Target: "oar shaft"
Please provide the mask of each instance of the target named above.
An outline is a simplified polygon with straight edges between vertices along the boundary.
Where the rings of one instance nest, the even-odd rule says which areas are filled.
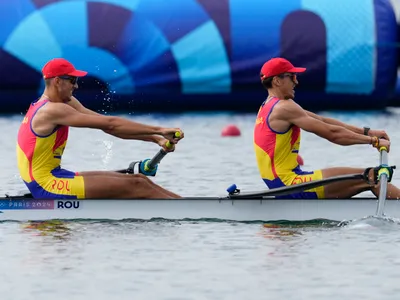
[[[152,159],[144,161],[143,164],[142,170],[145,172],[143,173],[150,172],[149,175],[153,173],[151,172],[155,173],[155,169],[160,162],[166,155],[168,152],[163,149],[160,149],[158,152]],[[166,146],[167,148],[171,148],[174,146],[168,141],[167,140]],[[182,137],[181,136],[180,132],[176,132],[174,135],[175,139],[176,138]]]
[[[383,215],[385,203],[387,195],[387,187],[388,183],[389,175],[386,169],[380,169],[378,173],[379,180],[380,184],[380,189],[377,208],[376,213],[377,216],[382,217]],[[388,166],[388,154],[386,148],[382,148],[380,151],[380,163],[381,167],[384,166]]]
[[[261,192],[251,193],[245,193],[233,194],[229,195],[229,198],[237,198],[235,199],[244,198],[258,198],[266,196],[280,196],[300,192],[329,184],[336,182],[344,181],[349,180],[356,180],[365,179],[363,174],[352,174],[348,175],[342,175],[314,181],[298,184],[276,188],[269,190]]]
[[[388,154],[386,150],[386,148],[383,148],[380,152],[380,165],[388,165]]]
[[[127,169],[117,170],[114,172],[123,173],[134,174],[135,172],[135,167],[139,168],[137,169],[138,173],[141,173],[147,176],[154,176],[156,172],[156,169],[160,161],[165,157],[167,153],[165,150],[161,149],[157,153],[152,159],[147,159],[143,161],[140,161],[132,162]]]
[[[166,155],[168,153],[164,150],[162,149],[149,161],[148,162],[145,167],[149,169],[154,169]]]
[[[139,167],[138,168],[138,172],[143,174],[147,176],[155,176],[157,169],[158,165],[163,158],[165,157],[168,152],[164,149],[160,149],[155,156],[151,159],[146,159],[142,161],[138,162],[132,162],[127,169],[124,169],[115,171],[115,172],[122,173],[127,173],[131,174],[135,173],[134,170],[135,166]],[[177,131],[174,135],[175,138],[180,138],[182,133],[178,132]],[[173,145],[169,142],[171,141],[167,141],[166,146],[167,148],[171,148]]]

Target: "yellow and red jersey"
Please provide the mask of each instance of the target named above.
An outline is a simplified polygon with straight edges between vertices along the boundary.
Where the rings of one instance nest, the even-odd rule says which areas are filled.
[[[269,118],[274,108],[281,100],[275,97],[263,103],[258,112],[254,129],[254,146],[259,172],[263,180],[270,189],[309,181],[318,179],[322,179],[322,174],[320,170],[309,172],[302,171],[298,164],[297,159],[300,147],[301,135],[301,131],[299,127],[295,125],[291,125],[285,132],[278,132],[270,127]],[[295,194],[290,197],[296,198],[323,198],[323,187],[302,193]]]

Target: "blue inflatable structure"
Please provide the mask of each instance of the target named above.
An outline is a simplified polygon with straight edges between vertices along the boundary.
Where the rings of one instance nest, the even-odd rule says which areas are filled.
[[[128,0],[1,0],[0,5],[0,97],[3,109],[10,112],[23,112],[29,103],[39,96],[43,88],[41,69],[48,60],[57,57],[67,58],[78,68],[88,71],[90,75],[82,80],[77,95],[85,105],[96,110],[161,111],[206,110],[257,110],[266,94],[260,83],[259,72],[263,63],[273,57],[281,56],[291,60],[293,64],[308,68],[307,72],[299,76],[300,83],[295,99],[305,107],[311,109],[373,109],[385,107],[394,95],[397,77],[397,25],[393,7],[389,0],[294,0],[283,2],[279,0]]]

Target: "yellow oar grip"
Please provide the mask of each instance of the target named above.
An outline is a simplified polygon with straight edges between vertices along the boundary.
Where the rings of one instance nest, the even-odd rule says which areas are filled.
[[[385,151],[387,151],[387,147],[383,146],[382,145],[379,149],[380,152]]]
[[[180,138],[181,137],[181,133],[180,132],[176,132],[174,136],[176,138]],[[167,148],[171,148],[172,146],[173,145],[169,142],[171,141],[167,141],[166,146]]]
[[[386,168],[381,168],[378,172],[378,176],[379,178],[382,174],[386,174],[389,179],[390,174],[389,170]]]

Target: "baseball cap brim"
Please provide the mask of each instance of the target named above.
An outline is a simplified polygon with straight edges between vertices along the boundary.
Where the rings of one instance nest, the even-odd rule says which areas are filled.
[[[88,72],[79,70],[74,70],[74,71],[67,74],[67,75],[77,77],[82,77],[86,76]]]
[[[289,73],[301,73],[306,71],[306,68],[295,67],[287,71]]]

